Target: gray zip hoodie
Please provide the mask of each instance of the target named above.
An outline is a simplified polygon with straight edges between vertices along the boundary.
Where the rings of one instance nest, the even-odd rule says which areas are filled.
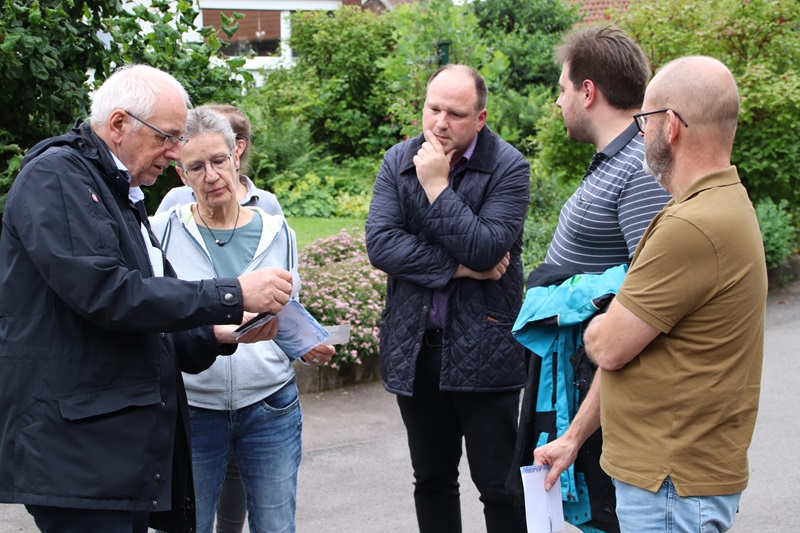
[[[211,367],[196,375],[183,374],[189,405],[196,407],[218,410],[233,410],[251,405],[269,396],[294,378],[294,371],[289,360],[282,350],[272,341],[265,341],[254,344],[240,344],[234,357],[218,357]],[[191,203],[180,206],[176,206],[151,218],[151,225],[168,259],[181,279],[194,280],[214,278],[216,274],[210,257],[192,214]],[[297,298],[300,287],[300,281],[297,268],[297,253],[295,235],[283,216],[266,214],[261,208],[249,207],[262,217],[262,235],[253,259],[245,268],[241,274],[266,267],[278,267],[290,271],[293,278],[293,298]]]

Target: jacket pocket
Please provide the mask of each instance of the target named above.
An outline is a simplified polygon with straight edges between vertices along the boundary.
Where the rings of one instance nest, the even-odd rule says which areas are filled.
[[[153,380],[120,387],[93,390],[61,396],[58,401],[60,413],[65,419],[74,421],[115,412],[128,407],[139,407],[160,403],[160,389],[158,380]]]
[[[162,407],[157,380],[111,389],[85,391],[53,399],[39,400],[16,418],[14,469],[15,491],[30,501],[45,505],[85,508],[106,508],[110,505],[128,508],[148,509],[169,477],[175,424],[173,400]]]

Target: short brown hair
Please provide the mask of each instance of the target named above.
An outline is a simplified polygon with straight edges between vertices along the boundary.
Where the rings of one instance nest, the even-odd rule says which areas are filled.
[[[249,120],[245,113],[235,106],[227,104],[208,104],[208,108],[226,118],[229,122],[235,134],[237,140],[245,140],[245,147],[242,153],[239,157],[241,172],[246,172],[247,165],[247,161],[249,157],[252,138],[252,128]]]
[[[635,43],[620,29],[610,26],[587,26],[573,29],[565,35],[563,43],[555,49],[555,60],[562,65],[569,62],[570,79],[575,89],[579,88],[585,79],[591,80],[600,90],[612,107],[619,109],[640,108],[643,102],[645,91],[650,74],[648,61],[640,47]]]

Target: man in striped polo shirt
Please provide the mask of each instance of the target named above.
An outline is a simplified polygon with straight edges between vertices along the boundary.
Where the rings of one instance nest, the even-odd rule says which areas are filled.
[[[579,187],[562,208],[556,231],[547,253],[542,278],[553,284],[575,274],[600,274],[611,268],[630,261],[647,226],[669,199],[669,195],[643,167],[644,145],[632,116],[641,109],[650,72],[648,62],[641,49],[621,30],[606,26],[577,28],[566,35],[563,43],[556,50],[556,60],[562,64],[557,105],[561,108],[568,136],[575,141],[594,144],[596,151]],[[574,463],[580,450],[593,501],[592,513],[605,514],[611,532],[617,529],[613,506],[614,492],[610,480],[599,470],[600,433],[587,442],[599,427],[599,375],[592,384],[577,413],[563,436],[534,450],[535,463],[553,465],[545,483],[548,490],[561,473]],[[590,481],[586,464],[594,461],[594,479]]]
[[[614,266],[629,262],[644,231],[651,220],[670,197],[642,167],[644,148],[632,115],[640,110],[649,74],[648,62],[640,48],[620,30],[607,26],[580,28],[566,35],[564,43],[556,49],[556,59],[562,66],[557,104],[561,109],[569,138],[578,142],[594,144],[596,151],[579,187],[562,208],[557,228],[544,263],[565,267],[577,273],[601,273]]]

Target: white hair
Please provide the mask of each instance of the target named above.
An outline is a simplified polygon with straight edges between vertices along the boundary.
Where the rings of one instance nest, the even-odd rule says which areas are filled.
[[[163,71],[147,65],[138,64],[124,66],[118,69],[97,89],[92,99],[90,122],[98,125],[106,123],[115,110],[122,109],[142,119],[147,120],[152,116],[153,109],[158,98],[165,89],[173,89],[181,95],[187,107],[191,106],[190,98],[181,83],[171,75]],[[134,130],[142,126],[138,121],[134,121]]]

